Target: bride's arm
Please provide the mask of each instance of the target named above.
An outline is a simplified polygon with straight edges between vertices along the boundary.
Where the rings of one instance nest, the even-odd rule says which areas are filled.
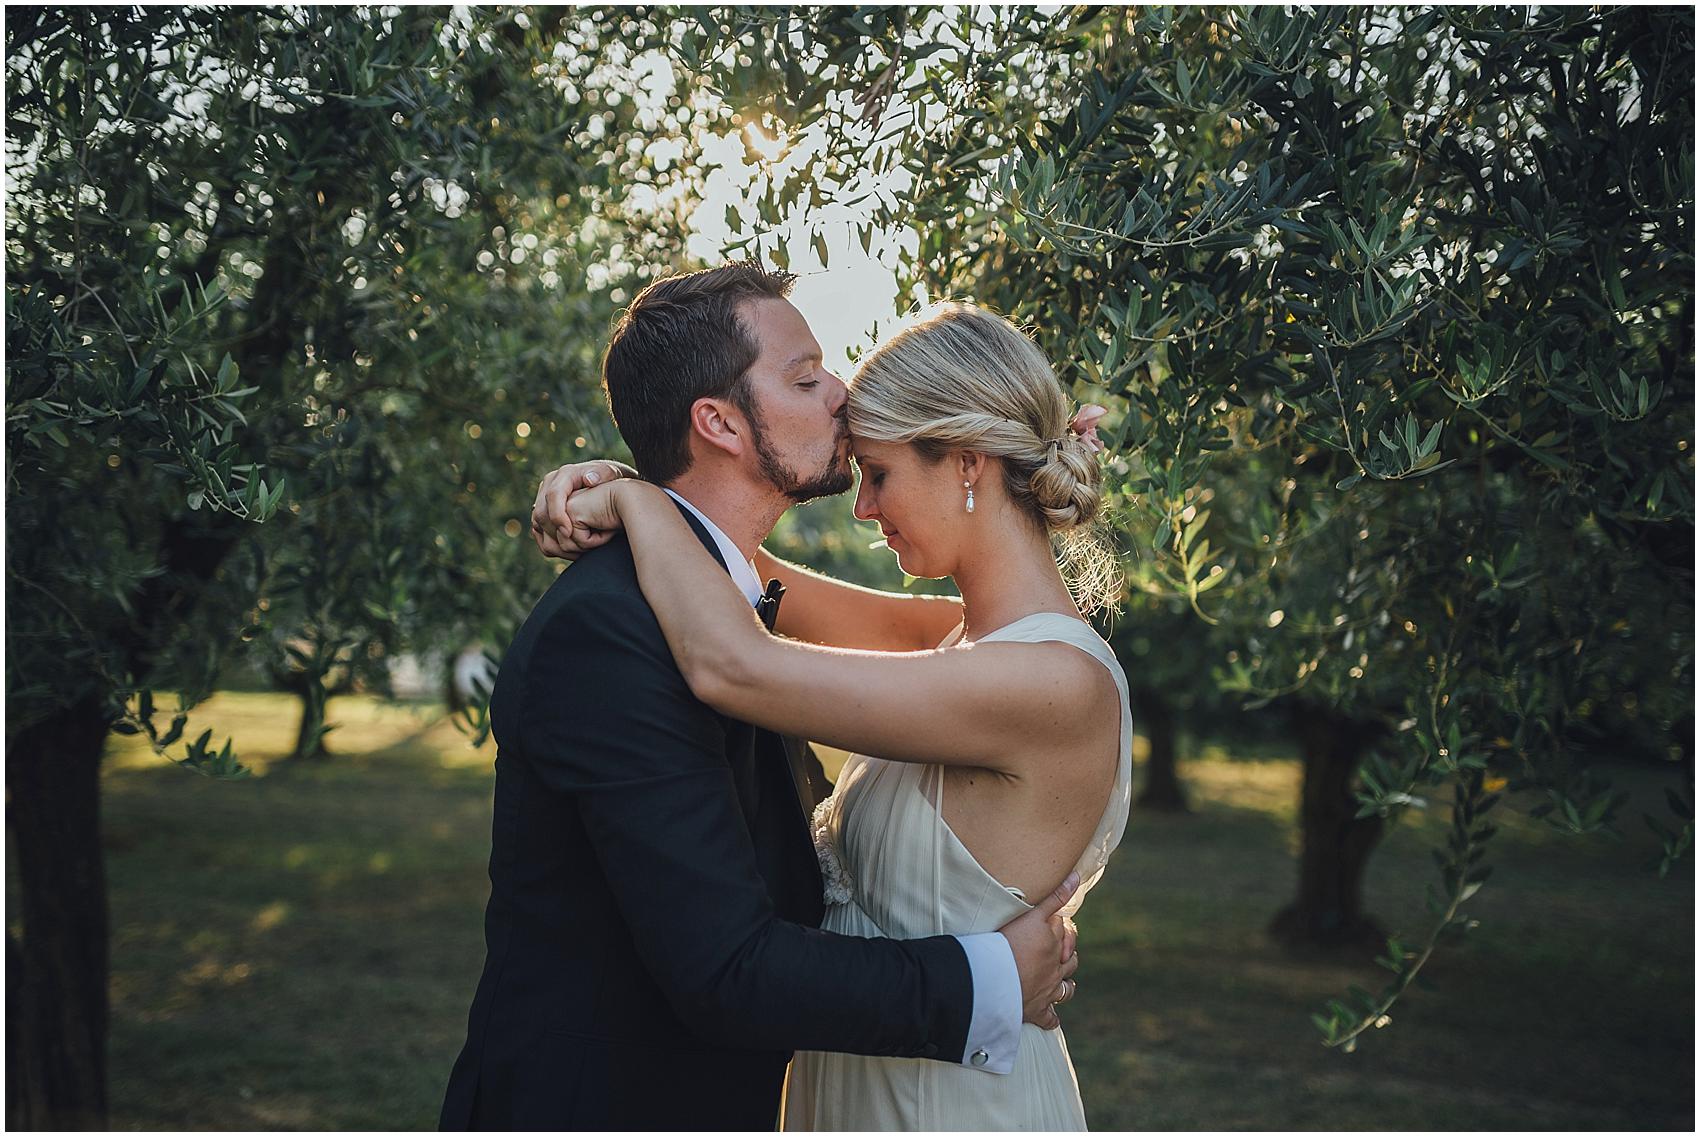
[[[1105,707],[1109,677],[1097,663],[1069,645],[993,643],[904,653],[835,649],[769,636],[730,577],[715,564],[664,491],[645,483],[626,479],[579,493],[572,513],[597,529],[623,524],[630,538],[641,586],[687,683],[701,701],[741,721],[893,760],[971,765],[1019,776],[1033,763],[1051,763],[1057,750],[1089,739]]]
[[[783,561],[761,547],[756,554],[757,571],[763,578],[776,577],[786,588],[786,601],[781,605],[775,630],[786,637],[824,645],[884,651],[922,650],[938,645],[962,619],[961,601],[953,597],[895,594],[859,586]]]
[[[949,597],[900,595],[859,587],[784,561],[759,548],[755,561],[761,578],[777,577],[786,586],[788,603],[782,605],[775,630],[781,635],[814,643],[877,650],[898,651],[930,648],[939,644],[962,619],[960,600]],[[532,531],[541,553],[570,560],[612,537],[613,529],[592,530],[576,524],[569,502],[586,487],[639,475],[631,467],[606,459],[563,465],[545,476],[539,487],[532,515]]]

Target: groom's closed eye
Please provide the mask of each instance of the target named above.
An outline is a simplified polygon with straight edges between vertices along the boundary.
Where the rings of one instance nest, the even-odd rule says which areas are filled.
[[[810,353],[797,356],[789,360],[785,366],[785,372],[794,375],[797,380],[806,380],[815,374],[823,362],[823,358],[820,354]],[[818,384],[818,380],[813,381]]]

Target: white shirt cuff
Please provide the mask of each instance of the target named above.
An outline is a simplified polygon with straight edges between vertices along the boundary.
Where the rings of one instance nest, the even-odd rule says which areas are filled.
[[[962,1065],[989,1073],[1009,1074],[1013,1069],[1019,1047],[1022,1016],[1020,979],[1012,948],[1001,932],[956,936],[968,959],[973,987],[973,1007]]]

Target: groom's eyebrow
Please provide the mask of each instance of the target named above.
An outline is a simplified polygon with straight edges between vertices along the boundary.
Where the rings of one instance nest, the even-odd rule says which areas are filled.
[[[789,359],[784,366],[784,370],[789,370],[805,362],[818,362],[823,358],[819,352],[803,352]]]

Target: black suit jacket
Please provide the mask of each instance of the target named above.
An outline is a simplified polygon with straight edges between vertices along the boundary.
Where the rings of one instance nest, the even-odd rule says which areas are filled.
[[[494,686],[490,713],[498,745],[485,966],[471,1007],[467,1041],[451,1073],[440,1122],[443,1129],[772,1129],[785,1068],[794,1048],[961,1061],[972,1008],[971,978],[962,946],[951,936],[908,941],[843,937],[821,932],[821,881],[799,790],[802,747],[713,711],[692,695],[638,586],[631,550],[622,535],[562,572],[514,638]],[[686,513],[700,540],[720,559],[711,537]]]

